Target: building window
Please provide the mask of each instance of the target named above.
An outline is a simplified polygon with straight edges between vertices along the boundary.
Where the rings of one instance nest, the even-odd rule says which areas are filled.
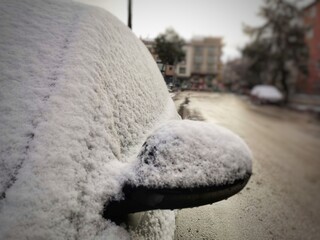
[[[309,12],[309,17],[311,18],[315,18],[317,13],[317,11],[316,6],[315,6],[311,8]]]
[[[184,67],[180,67],[179,70],[180,75],[181,74],[185,74],[186,72],[186,68]]]
[[[201,64],[195,64],[194,69],[195,72],[200,72],[201,68]]]
[[[202,63],[203,59],[202,56],[197,56],[197,54],[194,58],[194,62],[197,63]]]
[[[314,34],[314,32],[312,28],[310,27],[307,31],[306,35],[307,39],[309,39],[313,38]]]
[[[211,56],[215,55],[216,48],[214,47],[208,47],[208,55]]]
[[[208,63],[213,64],[216,60],[215,56],[208,56],[208,60],[207,58]]]
[[[194,48],[195,55],[198,56],[202,56],[203,50],[203,48],[202,47],[198,47],[198,46]]]

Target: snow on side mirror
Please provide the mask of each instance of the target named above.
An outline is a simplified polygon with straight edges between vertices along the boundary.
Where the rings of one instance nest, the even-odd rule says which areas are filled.
[[[134,178],[126,184],[123,190],[124,194],[124,200],[111,202],[104,208],[104,217],[112,220],[119,223],[123,217],[129,213],[158,209],[178,209],[209,204],[225,199],[237,193],[244,188],[250,177],[252,172],[252,154],[248,147],[242,139],[230,131],[219,126],[204,122],[185,120],[169,121],[157,129],[147,139],[143,145],[138,157],[138,163],[136,167],[136,174]]]

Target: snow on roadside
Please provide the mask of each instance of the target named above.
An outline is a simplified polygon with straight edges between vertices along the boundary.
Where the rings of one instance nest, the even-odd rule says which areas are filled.
[[[127,231],[102,218],[100,214],[104,203],[112,197],[120,197],[122,184],[127,178],[127,166],[132,156],[136,156],[145,136],[162,121],[175,117],[166,87],[156,65],[148,51],[138,39],[121,23],[114,17],[103,10],[72,2],[47,0],[27,0],[19,1],[3,0],[0,6],[0,173],[0,239],[72,239],[112,238],[128,239],[129,235]]]
[[[141,221],[143,223],[136,227],[135,229],[131,227],[129,229],[130,235],[132,240],[150,239],[169,240],[174,239],[175,224],[171,224],[175,222],[175,215],[169,210],[163,210],[159,211],[147,211]]]

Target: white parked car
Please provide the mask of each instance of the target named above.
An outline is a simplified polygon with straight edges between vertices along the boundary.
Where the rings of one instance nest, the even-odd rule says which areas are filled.
[[[211,203],[227,198],[241,190],[247,182],[251,174],[251,154],[246,144],[238,137],[226,129],[206,123],[180,120],[157,65],[144,45],[126,26],[105,10],[65,0],[2,0],[0,6],[0,202],[0,239],[172,239],[175,227],[174,211],[157,209],[177,209]]]
[[[254,101],[256,101],[260,103],[279,103],[283,101],[284,99],[283,95],[275,86],[269,85],[257,85],[253,87],[250,94]]]

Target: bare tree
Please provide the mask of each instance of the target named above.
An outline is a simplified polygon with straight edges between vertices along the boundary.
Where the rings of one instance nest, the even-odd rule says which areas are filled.
[[[264,81],[261,76],[268,76],[268,82],[272,84],[281,86],[281,87],[285,94],[285,100],[288,101],[289,91],[289,81],[292,67],[302,73],[307,74],[307,70],[306,65],[308,57],[308,50],[304,40],[304,36],[306,29],[299,21],[300,13],[299,9],[291,2],[287,0],[266,0],[264,5],[261,9],[260,16],[265,19],[265,23],[259,27],[246,27],[245,32],[253,37],[254,40],[244,48],[242,52],[244,56],[250,59],[252,63],[248,70],[258,75],[259,81]]]

